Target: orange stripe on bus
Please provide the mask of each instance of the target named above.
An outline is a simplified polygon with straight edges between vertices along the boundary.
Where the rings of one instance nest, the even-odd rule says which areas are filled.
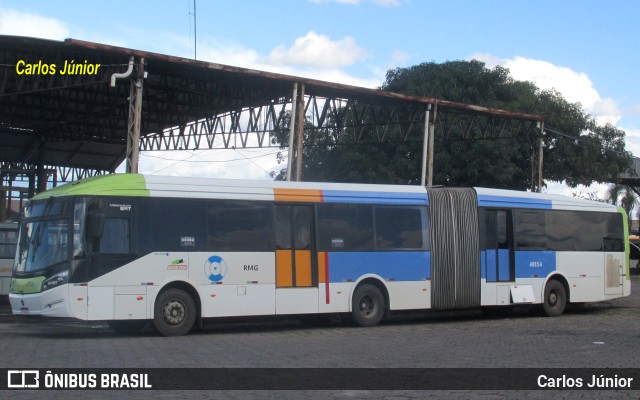
[[[275,201],[298,202],[322,202],[323,195],[321,190],[302,189],[282,189],[274,188]]]
[[[293,282],[292,279],[292,263],[291,250],[276,250],[276,287],[291,287]]]
[[[296,272],[296,287],[308,287],[312,286],[312,279],[311,256],[311,250],[295,250]]]

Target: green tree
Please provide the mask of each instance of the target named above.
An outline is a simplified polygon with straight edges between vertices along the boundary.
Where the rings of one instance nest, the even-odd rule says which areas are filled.
[[[456,61],[439,64],[432,62],[388,71],[381,89],[405,94],[430,97],[520,112],[543,115],[549,132],[544,151],[544,177],[548,180],[566,181],[573,186],[598,182],[609,182],[630,165],[630,154],[625,151],[624,132],[611,125],[599,126],[591,116],[585,113],[579,103],[569,103],[557,91],[542,91],[530,82],[517,81],[510,77],[508,69],[498,66],[489,70],[483,62],[475,61]],[[303,179],[340,182],[394,183],[415,184],[421,181],[422,142],[403,142],[397,138],[398,133],[390,129],[387,142],[379,144],[353,144],[351,128],[346,128],[339,132],[329,129],[317,129],[307,120],[305,127]],[[497,140],[459,140],[463,136],[454,132],[445,140],[436,134],[434,172],[434,183],[450,186],[478,186],[517,189],[526,189],[530,186],[531,162],[531,144],[521,137]],[[273,139],[285,147],[288,142],[288,130],[283,127]],[[280,175],[280,179],[287,174],[284,170]]]
[[[416,95],[422,95],[520,112],[543,115],[549,133],[544,151],[544,179],[559,181],[566,180],[568,184],[575,187],[579,184],[590,185],[593,181],[609,182],[630,165],[630,154],[625,151],[624,132],[610,125],[599,126],[593,117],[585,113],[579,103],[570,103],[554,90],[540,90],[531,82],[516,81],[509,76],[509,70],[499,66],[489,70],[482,61],[450,61],[442,64],[426,63],[407,68],[400,68],[388,72],[382,89]],[[501,142],[478,144],[475,150],[467,154],[475,158],[473,164],[465,170],[456,169],[459,152],[465,150],[460,143],[436,141],[435,163],[436,167],[435,183],[444,183],[448,185],[469,185],[523,189],[528,188],[530,145],[520,138]]]

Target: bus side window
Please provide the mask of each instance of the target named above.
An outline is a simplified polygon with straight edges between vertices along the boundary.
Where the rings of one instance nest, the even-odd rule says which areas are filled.
[[[209,204],[207,209],[208,249],[212,251],[270,251],[273,247],[273,228],[272,224],[273,212],[273,206],[263,202],[241,201],[234,202],[226,201],[214,201]]]
[[[311,207],[294,207],[294,233],[295,247],[297,250],[304,249],[310,249],[311,241]]]
[[[291,206],[281,205],[277,205],[275,208],[275,229],[276,249],[291,249],[292,247],[291,216]]]
[[[502,210],[498,210],[496,215],[497,219],[497,244],[499,249],[508,249],[509,247],[507,232],[508,230],[507,222],[508,224],[507,216],[507,212]]]
[[[421,249],[425,248],[425,242],[423,239],[423,223],[424,219],[420,208],[393,207],[374,207],[376,249]]]
[[[97,248],[94,248],[94,251],[101,254],[129,254],[130,250],[130,241],[129,220],[122,218],[106,218],[102,237],[99,241]]]
[[[317,206],[317,243],[319,251],[372,251],[374,247],[373,220],[373,209],[371,205],[365,204],[335,203],[322,203]]]
[[[543,210],[519,210],[515,212],[516,222],[515,224],[516,248],[520,250],[545,250],[547,247],[545,220],[545,215]]]
[[[17,245],[18,238],[17,235],[18,234],[17,230],[0,230],[0,258],[4,258],[11,259],[15,256]]]

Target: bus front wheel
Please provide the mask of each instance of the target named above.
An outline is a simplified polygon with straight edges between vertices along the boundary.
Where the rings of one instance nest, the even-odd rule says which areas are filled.
[[[363,284],[357,288],[353,296],[352,303],[352,317],[357,324],[363,327],[368,327],[377,325],[383,318],[385,311],[385,300],[383,294],[376,286],[369,284]]]
[[[159,333],[165,336],[179,336],[187,334],[192,328],[195,322],[196,316],[196,307],[194,302],[190,295],[179,289],[169,289],[161,292],[155,302],[154,317],[154,324]]]
[[[562,315],[565,309],[567,301],[566,291],[562,283],[557,280],[551,280],[545,286],[543,303],[542,304],[542,308],[544,315],[551,317]]]

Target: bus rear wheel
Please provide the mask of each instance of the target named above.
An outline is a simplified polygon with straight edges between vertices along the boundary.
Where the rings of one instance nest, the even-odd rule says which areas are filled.
[[[567,303],[567,298],[566,291],[562,283],[557,280],[551,280],[545,286],[543,303],[542,304],[542,308],[544,315],[551,317],[562,315],[564,311]]]
[[[377,325],[383,318],[385,311],[385,300],[383,294],[376,286],[369,284],[363,284],[357,288],[353,296],[352,303],[352,318],[357,324],[363,327],[368,327]]]
[[[190,295],[179,289],[168,289],[160,293],[156,300],[154,310],[154,324],[159,333],[165,336],[179,336],[187,334],[192,328],[195,322],[196,316],[196,307],[194,302]]]

